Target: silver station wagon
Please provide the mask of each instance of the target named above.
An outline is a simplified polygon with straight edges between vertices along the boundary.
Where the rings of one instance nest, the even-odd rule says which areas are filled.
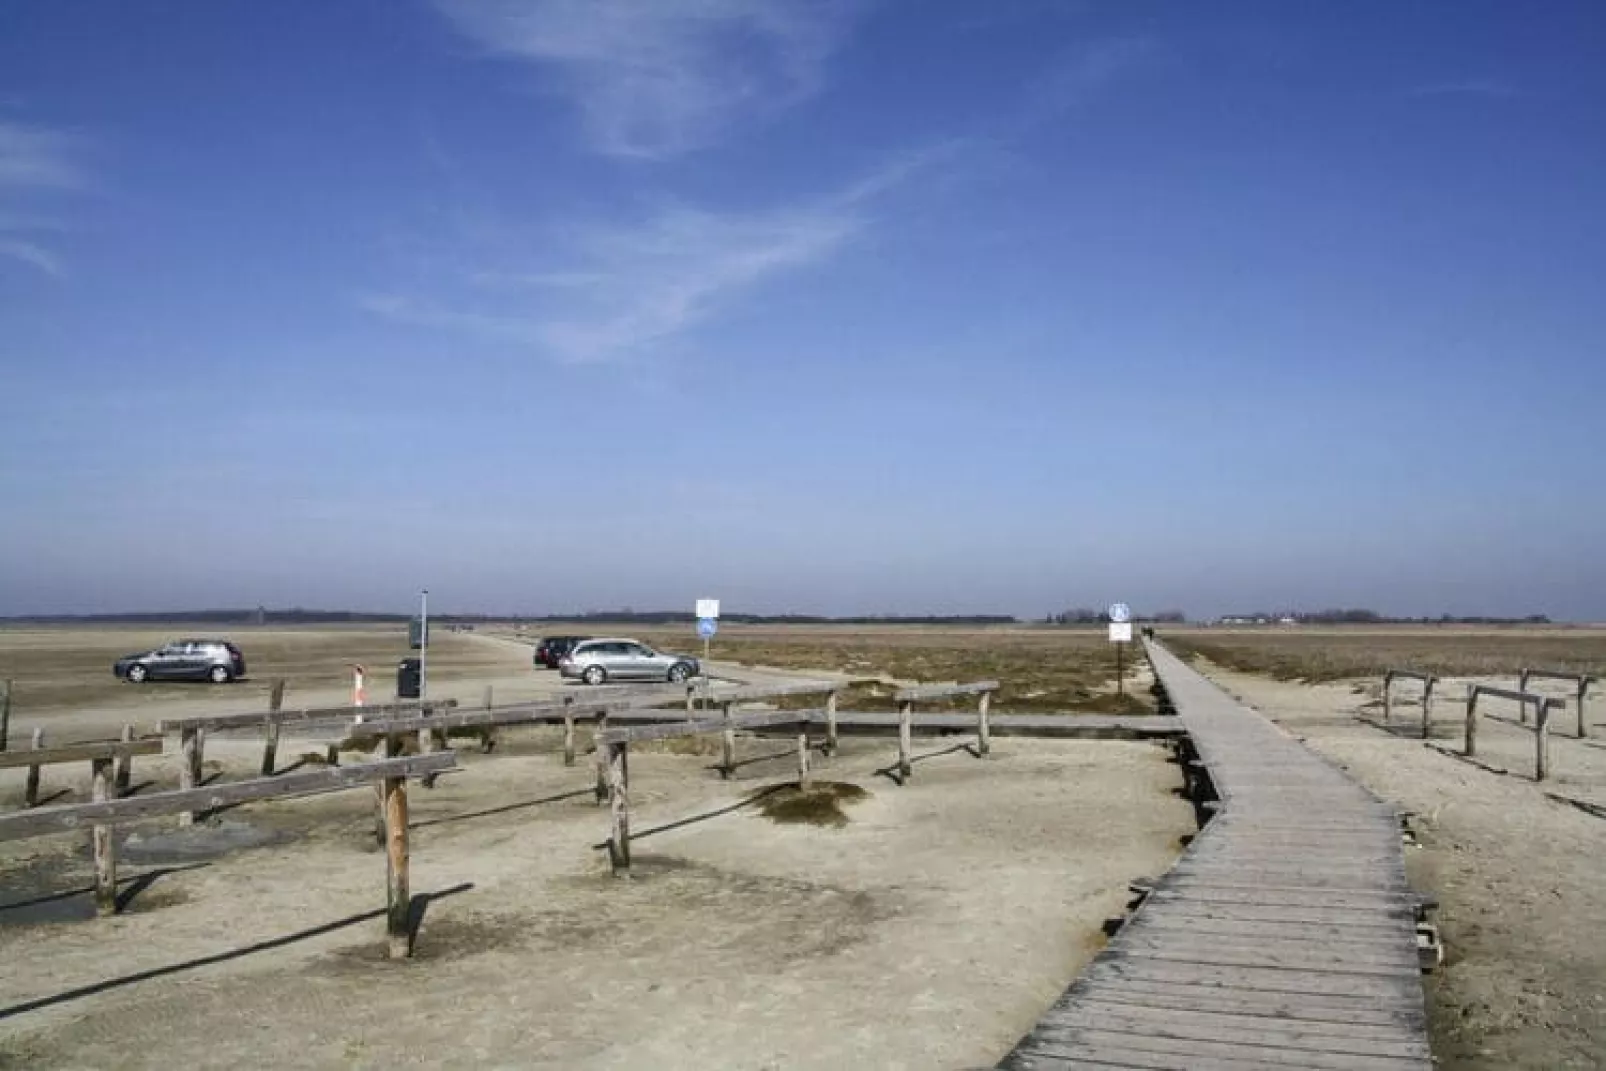
[[[580,680],[592,686],[618,680],[682,682],[701,673],[698,660],[689,656],[661,653],[638,641],[626,638],[600,638],[586,640],[576,645],[560,660],[558,668],[563,678]]]

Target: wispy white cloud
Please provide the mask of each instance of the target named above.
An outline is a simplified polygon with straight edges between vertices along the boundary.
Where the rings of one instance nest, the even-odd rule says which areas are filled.
[[[550,84],[576,103],[589,139],[598,150],[612,155],[651,158],[670,156],[713,143],[739,122],[772,115],[815,94],[822,86],[828,61],[863,4],[859,0],[434,0],[455,30],[491,53],[531,63],[550,78]]]
[[[369,293],[360,299],[361,307],[372,314],[407,325],[462,332],[493,341],[525,346],[552,360],[577,364],[636,360],[675,340],[777,277],[828,261],[874,224],[874,202],[946,149],[899,159],[830,196],[786,207],[740,212],[721,212],[679,205],[659,209],[632,223],[582,226],[565,232],[562,255],[529,256],[524,263],[462,272],[454,279],[437,279],[428,296],[399,292]],[[463,263],[472,257],[457,254],[452,262]]]
[[[66,273],[60,258],[49,250],[33,242],[7,236],[0,230],[0,255],[18,261],[56,278],[64,278]]]
[[[57,223],[20,210],[26,201],[40,196],[83,188],[87,183],[79,162],[79,144],[74,137],[51,129],[0,119],[0,256],[60,279],[67,274],[61,257],[34,238],[39,232],[60,230]]]

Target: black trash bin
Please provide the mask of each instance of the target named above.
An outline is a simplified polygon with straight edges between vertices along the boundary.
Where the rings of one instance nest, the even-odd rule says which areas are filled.
[[[422,660],[415,658],[407,658],[400,661],[397,673],[397,697],[403,699],[416,699],[421,697],[422,685]]]

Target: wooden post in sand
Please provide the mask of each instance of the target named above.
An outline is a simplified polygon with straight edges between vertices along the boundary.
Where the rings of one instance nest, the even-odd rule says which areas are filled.
[[[731,703],[727,702],[720,704],[725,724],[722,734],[722,759],[720,770],[722,779],[728,780],[734,776],[736,757],[736,734],[735,729],[731,722]]]
[[[404,778],[385,778],[381,783],[382,807],[386,830],[387,864],[387,933],[389,959],[402,959],[411,956],[409,848],[408,822],[409,816]]]
[[[827,735],[823,749],[823,753],[827,755],[834,755],[838,748],[838,727],[837,723],[838,701],[839,691],[833,690],[827,693],[825,710],[826,714]]]
[[[990,704],[990,692],[984,691],[979,694],[978,707],[978,754],[983,757],[990,755],[990,724],[989,720]]]
[[[1551,709],[1558,704],[1553,700],[1541,698],[1535,701],[1536,715],[1535,731],[1536,749],[1535,782],[1543,782],[1548,778],[1549,755],[1549,718]]]
[[[595,795],[597,805],[601,806],[609,800],[609,770],[610,764],[608,750],[600,739],[602,733],[606,731],[608,726],[608,711],[602,710],[597,713],[593,733],[593,744],[596,754],[595,758],[596,770]]]
[[[1385,672],[1383,681],[1382,696],[1382,720],[1385,725],[1389,723],[1391,716],[1391,690],[1393,679],[1393,670]]]
[[[1464,756],[1469,757],[1476,757],[1476,711],[1478,691],[1475,685],[1469,688],[1466,704],[1465,723]]]
[[[1436,678],[1429,676],[1425,682],[1422,703],[1422,722],[1421,731],[1422,739],[1426,740],[1431,738],[1431,716],[1433,693]]]
[[[103,916],[115,914],[117,909],[116,896],[117,878],[113,828],[110,824],[99,822],[92,825],[91,839],[95,870],[95,901],[97,914]],[[111,798],[112,760],[101,758],[92,761],[93,781],[92,797],[95,802],[105,802]]]
[[[907,783],[912,773],[912,762],[911,757],[912,743],[911,739],[912,729],[912,701],[904,700],[899,703],[898,745],[898,761],[897,765],[901,783]]]
[[[14,687],[14,680],[8,678],[0,681],[0,751],[9,750],[9,734],[12,704],[12,695]]]
[[[564,766],[573,767],[576,761],[575,746],[575,726],[573,708],[574,701],[572,695],[563,699],[564,719],[564,739],[563,744]]]
[[[191,790],[199,787],[203,743],[200,737],[200,730],[192,727],[180,729],[181,762],[180,767],[180,790]],[[178,826],[191,826],[195,820],[195,811],[185,811],[178,814]]]
[[[132,757],[130,753],[125,753],[117,759],[114,783],[114,792],[116,797],[120,797],[126,794],[131,786],[131,773]],[[122,729],[121,738],[122,743],[131,743],[134,739],[135,730],[133,724],[125,724]]]
[[[628,876],[630,867],[628,776],[628,742],[607,743],[602,750],[607,755],[608,788],[611,822],[608,846],[611,866],[615,875]]]
[[[36,764],[28,767],[25,789],[25,806],[31,808],[37,806],[38,801],[41,767]],[[44,732],[43,728],[35,727],[32,733],[31,744],[33,750],[41,750],[44,745]]]
[[[487,724],[484,728],[481,736],[482,750],[485,754],[492,752],[497,744],[497,730],[495,726]],[[494,700],[493,686],[485,685],[483,696],[483,708],[488,711],[492,709]]]
[[[800,788],[805,789],[809,787],[810,781],[810,761],[807,722],[799,731],[798,742],[797,758],[798,766],[798,783]]]
[[[271,776],[275,773],[277,751],[280,734],[280,725],[278,721],[270,719],[264,726],[264,750],[260,770],[262,777]],[[281,678],[274,681],[269,695],[269,712],[276,714],[281,711],[285,689],[285,680]]]

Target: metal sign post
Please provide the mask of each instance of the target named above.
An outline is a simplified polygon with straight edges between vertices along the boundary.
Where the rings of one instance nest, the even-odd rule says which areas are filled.
[[[422,589],[421,594],[420,629],[420,667],[419,698],[421,702],[427,697],[427,650],[429,641],[427,607],[428,589]]]
[[[720,611],[719,599],[700,598],[695,601],[694,612],[698,620],[697,631],[703,642],[702,678],[705,707],[708,701],[711,678],[707,664],[710,654],[710,640],[717,631],[717,623]]]
[[[1131,610],[1127,604],[1118,602],[1113,604],[1108,608],[1109,626],[1109,640],[1116,645],[1117,659],[1117,685],[1119,697],[1124,697],[1124,647],[1132,639]]]

